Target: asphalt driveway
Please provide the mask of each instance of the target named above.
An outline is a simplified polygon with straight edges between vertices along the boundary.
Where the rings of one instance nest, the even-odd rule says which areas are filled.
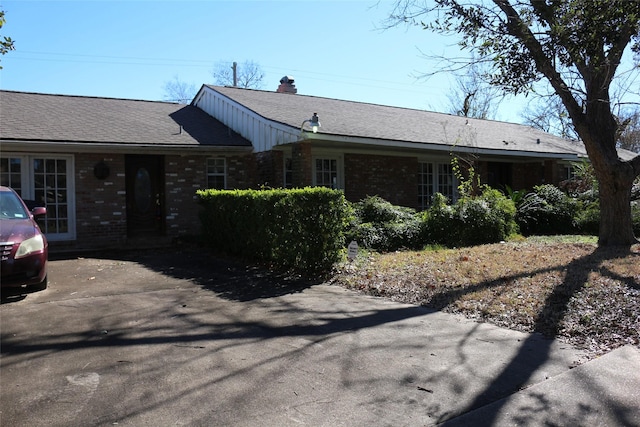
[[[417,307],[364,296],[336,287],[269,275],[260,269],[193,252],[176,250],[90,256],[50,261],[49,289],[0,306],[1,323],[0,398],[0,425],[23,426],[256,426],[370,426],[435,425],[493,403],[499,408],[483,415],[486,425],[496,424],[501,399],[565,374],[584,357],[577,349],[538,336],[524,334]],[[583,402],[575,407],[561,407],[565,416],[573,414],[585,425],[598,418],[597,411],[585,410]],[[527,408],[522,415],[531,421],[550,421],[559,414],[549,410],[547,414]],[[624,409],[627,402],[613,402]]]

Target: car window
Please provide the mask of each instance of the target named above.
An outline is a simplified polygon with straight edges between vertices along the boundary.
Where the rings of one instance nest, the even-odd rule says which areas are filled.
[[[28,213],[18,198],[14,193],[8,192],[0,192],[0,219],[23,219],[28,218]]]

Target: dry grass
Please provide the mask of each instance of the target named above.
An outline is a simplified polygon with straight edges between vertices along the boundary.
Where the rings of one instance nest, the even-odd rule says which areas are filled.
[[[398,252],[386,254],[372,253],[360,256],[355,262],[346,265],[334,276],[334,282],[351,289],[404,302],[423,305],[521,331],[542,333],[547,336],[561,338],[589,351],[594,356],[626,344],[640,345],[640,244],[632,247],[631,252],[612,249],[598,249],[594,243],[569,243],[558,240],[540,241],[530,239],[523,242],[486,245],[469,248]]]

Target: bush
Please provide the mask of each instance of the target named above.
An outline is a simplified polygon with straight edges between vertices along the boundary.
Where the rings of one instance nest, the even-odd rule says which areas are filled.
[[[577,233],[597,236],[599,232],[600,214],[599,203],[597,202],[593,202],[589,203],[583,203],[578,205],[577,211],[574,220],[574,226]]]
[[[432,205],[423,215],[423,240],[428,243],[449,246],[456,246],[460,240],[459,231],[463,225],[459,217],[455,216],[454,208],[447,203],[447,199],[442,193],[436,193],[433,197]]]
[[[300,272],[313,273],[329,270],[338,259],[344,246],[344,230],[349,218],[350,210],[342,192],[320,187],[290,190],[212,190],[198,191],[199,200],[204,209],[201,213],[202,232],[206,242],[215,249],[229,254],[267,261],[281,267],[290,268]]]
[[[480,197],[466,198],[460,199],[456,205],[457,214],[461,219],[463,225],[460,232],[460,243],[465,246],[470,245],[499,242],[506,239],[518,229],[514,219],[516,210],[513,202],[497,190],[493,189],[485,189]]]
[[[370,196],[353,205],[355,216],[347,235],[347,240],[356,240],[360,246],[384,252],[406,248],[415,249],[421,246],[420,238],[421,222],[420,217],[414,209],[394,205],[378,196]]]
[[[575,231],[574,222],[574,217],[577,211],[577,202],[555,186],[548,184],[534,187],[534,191],[524,196],[517,206],[516,217],[516,221],[522,234],[527,235],[539,235],[570,234]]]
[[[577,211],[575,219],[575,227],[578,233],[582,234],[595,235],[599,235],[600,215],[599,202],[592,202],[580,207]],[[631,210],[633,230],[636,237],[640,237],[640,203],[636,201],[631,203]]]
[[[435,194],[432,206],[424,215],[424,240],[429,243],[450,246],[466,246],[498,242],[506,239],[518,229],[514,220],[515,212],[515,204],[496,189],[485,188],[482,194],[476,197],[469,196],[461,198],[455,205],[449,206],[444,196],[440,194]]]

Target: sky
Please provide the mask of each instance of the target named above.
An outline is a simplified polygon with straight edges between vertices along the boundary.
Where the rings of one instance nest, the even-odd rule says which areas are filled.
[[[461,56],[455,38],[448,38],[414,27],[395,27],[383,30],[383,24],[392,9],[393,2],[388,0],[322,1],[307,0],[289,1],[202,0],[196,1],[143,0],[73,1],[0,0],[0,8],[5,11],[6,23],[0,31],[0,35],[12,37],[16,49],[0,58],[0,89],[43,93],[152,100],[166,99],[165,84],[175,78],[198,88],[203,84],[216,84],[212,73],[217,63],[254,61],[265,71],[262,90],[275,90],[284,75],[293,76],[299,94],[435,111],[450,112],[449,95],[455,84],[455,76],[440,74],[428,78],[420,77],[437,69],[438,63],[426,56]],[[495,119],[520,122],[526,101],[511,98],[504,101]]]

